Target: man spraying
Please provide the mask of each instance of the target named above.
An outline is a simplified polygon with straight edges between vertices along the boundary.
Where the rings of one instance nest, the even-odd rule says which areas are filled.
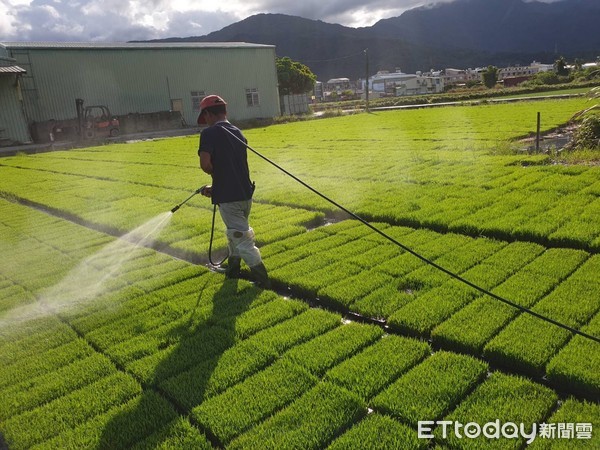
[[[208,95],[201,101],[198,125],[209,125],[201,131],[199,148],[200,168],[212,177],[212,184],[204,189],[202,194],[211,198],[214,205],[218,205],[220,214],[225,225],[229,251],[228,263],[225,273],[227,278],[238,278],[240,274],[240,266],[242,258],[249,267],[256,282],[263,287],[270,288],[270,281],[259,251],[255,244],[253,229],[248,225],[254,189],[254,184],[250,179],[247,157],[246,139],[240,130],[227,120],[226,102],[217,95]]]

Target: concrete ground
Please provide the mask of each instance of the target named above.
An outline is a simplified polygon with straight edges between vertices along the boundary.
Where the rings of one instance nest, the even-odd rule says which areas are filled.
[[[0,157],[5,156],[12,156],[20,153],[31,154],[62,150],[68,150],[76,148],[82,148],[109,143],[115,143],[139,140],[148,140],[169,137],[193,135],[199,134],[199,128],[195,127],[181,129],[153,131],[148,132],[123,135],[101,139],[94,139],[79,141],[70,141],[34,144],[27,144],[4,147],[0,147]]]

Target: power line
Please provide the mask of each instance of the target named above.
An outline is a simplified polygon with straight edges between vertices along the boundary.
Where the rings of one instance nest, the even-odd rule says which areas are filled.
[[[361,51],[361,52],[345,56],[330,59],[314,60],[302,60],[303,63],[307,63],[326,62],[337,61],[352,58],[364,54],[364,51]]]

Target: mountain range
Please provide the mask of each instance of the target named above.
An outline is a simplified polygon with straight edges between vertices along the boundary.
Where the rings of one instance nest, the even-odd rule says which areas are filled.
[[[158,40],[164,42],[247,42],[275,45],[277,56],[287,56],[308,65],[321,81],[336,77],[363,78],[367,71],[367,59],[364,49],[368,49],[368,69],[370,76],[380,70],[401,70],[407,73],[447,68],[471,68],[492,65],[500,67],[530,63],[534,60],[551,64],[560,56],[570,59],[595,60],[600,54],[600,0],[563,0],[552,3],[517,0],[456,0],[449,3],[443,3],[411,9],[396,17],[381,20],[369,27],[355,28],[280,14],[258,14],[204,36],[181,37]]]

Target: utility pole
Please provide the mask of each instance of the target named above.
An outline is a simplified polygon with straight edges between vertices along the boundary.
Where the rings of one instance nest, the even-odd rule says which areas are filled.
[[[368,52],[368,48],[364,50],[364,51],[366,59],[366,78],[365,83],[366,103],[366,111],[369,112],[369,63]]]
[[[537,120],[536,139],[536,152],[539,152],[540,148],[540,138],[541,118],[541,114],[539,111],[537,114]]]

